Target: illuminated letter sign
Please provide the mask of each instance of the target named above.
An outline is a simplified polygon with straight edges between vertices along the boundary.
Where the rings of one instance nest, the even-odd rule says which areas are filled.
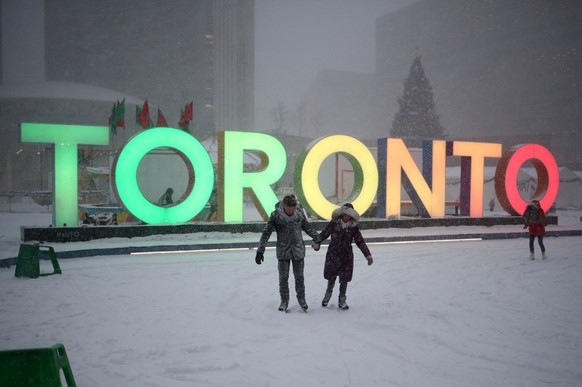
[[[511,215],[522,215],[528,203],[520,196],[516,185],[520,168],[529,159],[536,169],[537,177],[537,186],[533,197],[540,200],[540,205],[544,211],[548,211],[557,196],[559,187],[559,170],[555,159],[548,149],[540,145],[534,144],[529,144],[513,147],[506,151],[497,166],[495,177],[495,188],[497,197],[502,207]],[[542,199],[539,198],[545,193]]]
[[[228,222],[241,222],[243,218],[243,193],[246,189],[251,195],[259,211],[264,218],[272,211],[278,200],[271,186],[279,180],[285,171],[286,163],[286,153],[282,144],[275,138],[266,134],[246,132],[229,132],[218,132],[219,146],[218,169],[219,176],[218,201],[219,219]],[[262,162],[258,171],[245,172],[244,163],[244,151],[254,151],[262,154]]]
[[[315,140],[307,146],[305,151],[300,156],[295,167],[295,185],[298,196],[304,206],[322,218],[330,220],[333,210],[339,206],[329,202],[322,193],[319,184],[318,178],[320,167],[326,158],[335,153],[345,153],[354,170],[354,185],[350,199],[357,212],[363,213],[370,207],[376,194],[378,185],[378,176],[376,163],[369,149],[362,143],[353,137],[342,135],[335,135]]]
[[[142,221],[152,224],[185,222],[191,220],[204,208],[210,197],[214,183],[214,174],[211,159],[202,144],[189,134],[178,129],[163,127],[159,127],[144,131],[131,138],[118,154],[113,165],[113,188],[118,199],[129,212]],[[177,150],[179,155],[185,160],[189,162],[188,169],[194,169],[194,184],[188,184],[188,190],[179,203],[169,207],[162,207],[148,201],[141,192],[137,180],[137,174],[139,163],[148,152],[160,147],[167,147]]]
[[[446,141],[435,141],[425,145],[423,152],[424,165],[422,174],[402,140],[385,138],[378,140],[378,156],[380,168],[380,188],[378,194],[378,217],[398,218],[400,214],[401,199],[400,190],[401,182],[409,196],[423,217],[438,216],[444,216],[445,210],[445,182],[446,160]]]
[[[347,201],[351,201],[357,211],[364,214],[377,196],[377,216],[387,218],[400,217],[402,184],[422,217],[444,216],[445,211],[446,156],[461,156],[461,185],[460,189],[461,215],[481,218],[483,211],[483,185],[485,157],[501,157],[502,144],[452,141],[425,141],[423,148],[423,169],[421,173],[402,139],[378,139],[378,165],[368,148],[355,138],[343,135],[334,135],[317,139],[310,143],[299,157],[294,172],[295,189],[304,206],[314,214],[327,220],[338,205],[326,200],[319,186],[319,172],[326,158],[337,153],[347,158],[354,171],[354,185]],[[138,219],[151,224],[188,222],[200,213],[210,199],[214,185],[214,169],[209,155],[200,142],[189,134],[177,129],[160,127],[141,132],[132,138],[119,152],[112,167],[112,186],[120,204]],[[248,132],[219,132],[217,201],[219,220],[229,222],[243,222],[244,191],[250,195],[265,220],[278,200],[272,188],[284,174],[287,161],[285,149],[278,139],[265,134]],[[21,142],[54,143],[54,170],[53,225],[75,225],[78,218],[78,170],[77,153],[79,144],[96,145],[109,145],[109,127],[101,126],[65,125],[21,123]],[[547,211],[557,197],[559,186],[559,173],[556,161],[548,149],[535,143],[513,147],[505,153],[498,164],[495,177],[496,195],[502,207],[512,215],[521,215],[527,204],[517,191],[517,179],[520,168],[529,159],[536,170],[538,183],[533,197],[538,198],[543,209]],[[149,151],[160,147],[170,148],[183,159],[189,172],[189,179],[186,191],[174,205],[163,207],[150,202],[143,196],[137,182],[137,172],[140,161]],[[245,163],[246,152],[260,155],[260,165],[249,168]]]
[[[460,196],[462,216],[481,217],[483,210],[483,195],[484,161],[485,157],[500,157],[502,150],[501,144],[489,143],[463,142],[453,141],[453,156],[462,156],[461,161],[461,189]]]
[[[77,225],[78,215],[78,167],[77,152],[79,144],[98,145],[109,145],[109,127],[99,126],[21,123],[21,142],[50,143],[54,144],[54,171],[53,224],[58,225]]]

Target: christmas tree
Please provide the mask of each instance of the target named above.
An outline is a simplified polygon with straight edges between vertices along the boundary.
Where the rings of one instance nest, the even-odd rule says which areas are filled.
[[[417,55],[414,59],[408,76],[404,82],[404,91],[402,97],[398,98],[399,109],[394,118],[390,132],[390,137],[403,139],[407,146],[412,147],[421,147],[424,140],[441,139],[445,138],[444,128],[440,124],[439,117],[435,110],[432,88],[423,68],[420,55]]]

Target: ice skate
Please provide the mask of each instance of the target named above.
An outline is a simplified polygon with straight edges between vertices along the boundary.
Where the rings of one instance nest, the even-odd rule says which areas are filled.
[[[338,303],[338,308],[345,310],[349,309],[349,307],[346,302],[346,297],[340,297]]]
[[[288,301],[284,300],[282,300],[280,305],[278,309],[279,311],[286,312],[288,307]]]
[[[304,297],[298,297],[298,302],[303,311],[307,311],[308,307],[308,306]]]
[[[326,292],[322,301],[322,306],[325,307],[327,306],[329,302],[332,295],[332,293],[330,292]]]

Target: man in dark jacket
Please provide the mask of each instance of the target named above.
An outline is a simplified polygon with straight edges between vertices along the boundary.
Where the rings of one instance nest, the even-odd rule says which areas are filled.
[[[277,233],[276,255],[278,260],[280,302],[279,311],[287,311],[289,299],[289,289],[288,282],[290,267],[292,263],[298,303],[303,310],[307,310],[308,306],[305,299],[304,268],[305,246],[302,235],[303,230],[318,243],[318,235],[301,212],[297,210],[298,203],[294,195],[287,195],[271,214],[267,223],[263,230],[255,260],[259,265],[263,262],[265,247],[273,231]]]

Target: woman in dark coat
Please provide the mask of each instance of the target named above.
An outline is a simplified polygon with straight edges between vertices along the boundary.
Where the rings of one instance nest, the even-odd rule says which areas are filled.
[[[530,258],[534,260],[534,241],[537,236],[538,240],[538,243],[541,249],[543,260],[545,257],[545,247],[543,243],[543,238],[545,234],[545,226],[544,224],[546,220],[544,211],[543,211],[538,200],[533,200],[527,207],[523,215],[524,223],[525,221],[524,228],[528,228],[529,234],[529,238]]]
[[[340,289],[338,307],[345,310],[349,308],[346,302],[347,283],[351,281],[353,273],[354,258],[352,247],[352,242],[355,242],[358,247],[366,258],[370,266],[373,262],[371,254],[362,236],[358,225],[359,215],[350,203],[346,203],[341,207],[334,210],[332,214],[332,219],[319,235],[320,242],[331,236],[331,241],[327,251],[324,269],[324,277],[328,282],[326,293],[322,301],[322,306],[327,306],[331,297],[337,276],[339,277]]]

